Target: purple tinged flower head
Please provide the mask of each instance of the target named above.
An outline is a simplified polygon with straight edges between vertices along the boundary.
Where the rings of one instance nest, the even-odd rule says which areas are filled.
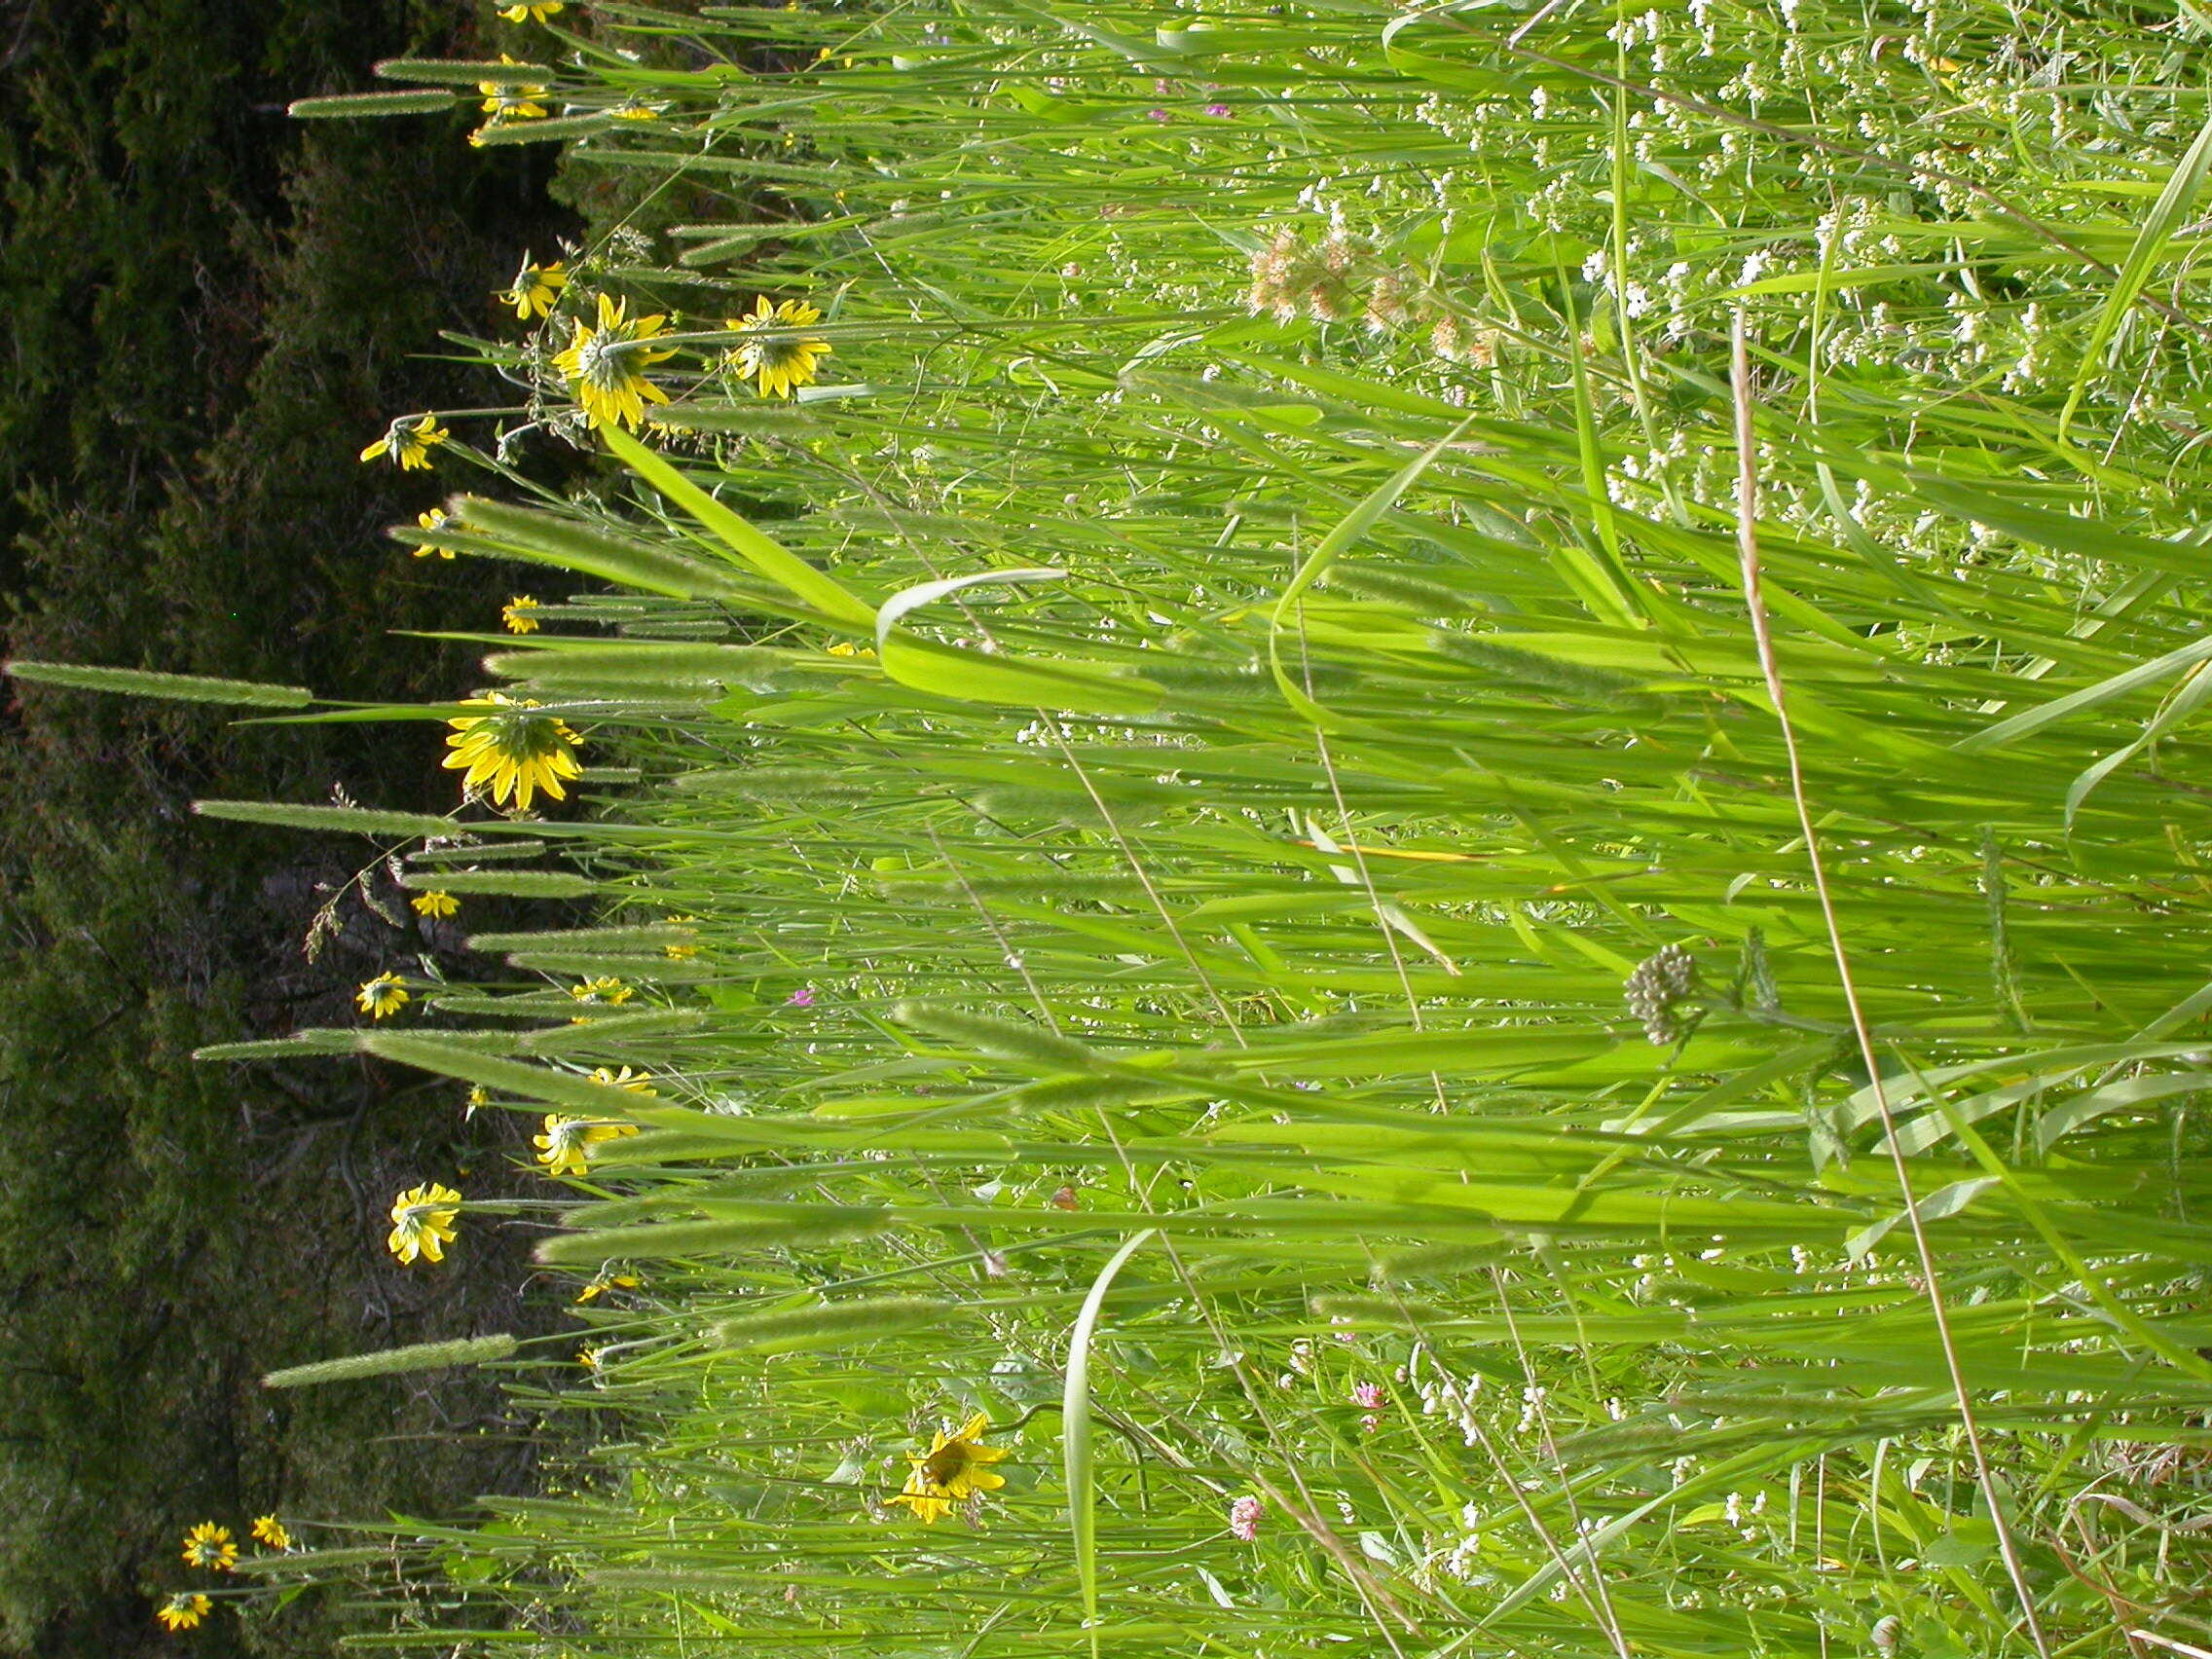
[[[1352,1392],[1352,1403],[1365,1411],[1375,1411],[1381,1409],[1384,1403],[1384,1391],[1380,1383],[1368,1382],[1357,1384]]]
[[[1148,119],[1158,123],[1167,123],[1170,119],[1168,112],[1162,108],[1155,108],[1148,111]]]
[[[1232,108],[1228,103],[1216,102],[1205,106],[1204,112],[1207,116],[1217,118],[1228,118],[1233,113]]]
[[[815,992],[813,986],[802,986],[792,993],[788,1001],[791,1006],[805,1008],[813,1006],[815,999]]]

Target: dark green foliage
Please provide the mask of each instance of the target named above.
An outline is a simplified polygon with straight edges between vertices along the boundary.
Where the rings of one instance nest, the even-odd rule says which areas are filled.
[[[451,1510],[474,1491],[513,1486],[529,1465],[486,1379],[429,1395],[403,1381],[272,1401],[258,1374],[314,1356],[529,1325],[515,1305],[522,1248],[487,1225],[436,1274],[401,1273],[382,1249],[381,1216],[398,1186],[473,1170],[477,1196],[503,1180],[504,1116],[462,1128],[453,1101],[369,1061],[305,1068],[191,1062],[193,1047],[353,1021],[351,986],[421,950],[460,949],[461,931],[382,919],[345,893],[318,961],[299,949],[312,916],[379,845],[193,820],[192,795],[322,800],[335,785],[384,805],[443,811],[452,800],[432,734],[340,727],[270,739],[214,710],[13,683],[0,690],[0,1651],[105,1655],[171,1648],[150,1618],[153,1600],[186,1584],[176,1543],[186,1525],[274,1510],[310,1521],[405,1507]],[[0,401],[0,654],[303,684],[331,695],[449,694],[467,671],[454,652],[388,633],[495,614],[507,576],[486,562],[415,561],[381,535],[442,497],[453,482],[355,461],[394,413],[486,402],[477,375],[416,356],[442,327],[490,332],[516,257],[557,234],[541,194],[542,154],[471,151],[461,116],[300,127],[282,113],[290,97],[368,87],[370,60],[403,51],[496,53],[502,38],[448,5],[332,6],[325,0],[33,0],[10,13],[0,97],[0,298],[10,321]],[[313,1596],[272,1625],[218,1615],[192,1639],[201,1652],[313,1651],[330,1641],[332,1607]],[[498,1435],[412,1443],[461,1417]]]

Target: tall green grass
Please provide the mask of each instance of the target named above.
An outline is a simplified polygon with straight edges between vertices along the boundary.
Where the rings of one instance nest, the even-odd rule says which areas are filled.
[[[638,780],[525,826],[544,865],[419,863],[420,887],[597,894],[604,926],[480,939],[513,973],[421,990],[433,1029],[314,1036],[448,1075],[521,1112],[621,1117],[643,1132],[598,1145],[541,1254],[590,1283],[583,1366],[516,1369],[525,1397],[612,1425],[557,1490],[446,1540],[432,1587],[397,1604],[397,1644],[573,1653],[1139,1654],[2153,1654],[2212,1646],[2207,1582],[2206,868],[2203,632],[2202,22],[2194,16],[2043,6],[1040,6],[600,7],[531,37],[558,108],[484,139],[564,138],[593,164],[721,206],[655,241],[620,227],[574,262],[562,314],[522,345],[469,342],[529,390],[522,439],[590,443],[549,360],[599,291],[680,317],[645,445],[614,432],[608,488],[560,499],[494,457],[438,542],[612,581],[486,659],[487,679],[554,709]],[[933,1430],[988,1412],[1009,1486],[934,1528],[885,1506]],[[754,398],[721,360],[756,294],[821,307],[826,372],[789,403]],[[579,1026],[566,985],[608,975],[640,996]],[[651,1099],[587,1078],[604,1061],[650,1072]]]

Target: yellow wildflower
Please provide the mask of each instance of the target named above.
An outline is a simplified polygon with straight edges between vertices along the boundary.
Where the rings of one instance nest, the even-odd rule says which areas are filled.
[[[635,1124],[558,1114],[547,1114],[543,1120],[543,1132],[533,1137],[547,1175],[557,1177],[565,1175],[582,1176],[588,1173],[589,1149],[608,1141],[640,1132]],[[642,1084],[628,1086],[651,1094]]]
[[[186,1534],[181,1557],[188,1566],[220,1571],[234,1570],[238,1557],[238,1548],[228,1529],[207,1521],[196,1526]]]
[[[615,977],[601,977],[580,981],[570,989],[569,993],[572,999],[580,1003],[619,1006],[628,1002],[635,994],[634,989]]]
[[[381,458],[388,458],[403,469],[430,469],[429,450],[448,441],[451,433],[439,424],[433,415],[424,414],[410,426],[403,418],[392,423],[384,435],[361,451],[359,458],[362,462],[371,462]]]
[[[527,19],[544,23],[564,10],[564,0],[522,0],[524,2],[501,8],[498,15],[510,22],[521,23]]]
[[[617,301],[603,293],[597,299],[598,328],[594,328],[577,317],[571,346],[553,359],[570,382],[572,393],[592,424],[637,427],[643,420],[645,400],[666,404],[670,399],[641,371],[675,354],[672,350],[653,348],[647,343],[662,331],[668,319],[661,313],[630,320],[626,314],[627,300]]]
[[[364,983],[357,990],[356,1003],[361,1012],[369,1014],[373,1019],[382,1019],[401,1011],[411,999],[399,975],[387,972]]]
[[[459,521],[441,508],[433,508],[419,514],[418,524],[424,531],[433,533],[458,525]],[[419,559],[434,555],[449,562],[457,556],[454,550],[440,545],[421,544],[413,548],[413,555]]]
[[[535,700],[517,700],[494,690],[481,697],[467,699],[462,706],[489,711],[448,719],[453,730],[446,741],[453,751],[441,762],[448,769],[465,768],[462,787],[473,791],[489,784],[493,802],[503,806],[512,796],[519,810],[529,810],[534,794],[540,791],[555,800],[566,799],[564,782],[580,776],[581,768],[571,752],[583,741],[562,719],[538,712]]]
[[[609,1289],[636,1289],[643,1283],[637,1274],[604,1271],[580,1289],[574,1300],[577,1306],[593,1302]]]
[[[540,603],[532,595],[513,596],[502,611],[502,619],[508,631],[519,636],[537,631],[540,625],[529,612],[539,608]]]
[[[456,1221],[461,1204],[461,1195],[437,1183],[424,1183],[398,1195],[389,1212],[393,1227],[387,1237],[387,1247],[401,1264],[412,1264],[419,1257],[434,1264],[443,1260],[444,1246],[457,1238]]]
[[[825,340],[793,335],[792,331],[819,323],[822,313],[811,305],[791,299],[772,306],[766,296],[757,296],[755,310],[745,317],[725,320],[725,326],[742,336],[725,360],[744,378],[754,380],[758,395],[790,397],[795,388],[817,379],[819,360],[832,350]]]
[[[274,1513],[255,1518],[250,1525],[251,1534],[255,1540],[275,1549],[287,1550],[293,1546],[289,1532]]]
[[[156,1610],[156,1618],[170,1632],[197,1628],[213,1606],[207,1595],[196,1593],[178,1593]]]
[[[519,320],[528,321],[535,315],[549,316],[559,293],[568,282],[564,262],[557,261],[545,267],[536,266],[526,257],[510,289],[498,296],[503,303],[513,306]]]
[[[974,1496],[1005,1486],[1004,1478],[984,1466],[1005,1459],[1009,1451],[982,1446],[979,1439],[989,1426],[986,1413],[977,1412],[955,1434],[939,1429],[928,1453],[908,1456],[911,1469],[901,1493],[887,1500],[891,1504],[906,1504],[917,1519],[931,1524]]]
[[[430,890],[421,894],[410,901],[411,906],[421,915],[427,918],[446,918],[458,913],[459,902],[453,895],[442,890]]]
[[[535,100],[545,97],[547,91],[546,87],[518,82],[487,80],[478,84],[478,91],[485,95],[481,110],[498,121],[537,119],[546,116],[546,110]],[[500,60],[503,65],[514,65],[517,61],[502,52]]]

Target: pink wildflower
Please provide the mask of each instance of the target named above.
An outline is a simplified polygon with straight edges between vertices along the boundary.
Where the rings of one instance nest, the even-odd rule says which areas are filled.
[[[1217,102],[1205,106],[1204,112],[1207,116],[1217,118],[1227,118],[1233,113],[1232,108],[1229,104]]]
[[[815,999],[814,989],[810,986],[803,986],[792,993],[788,1001],[791,1006],[805,1008],[813,1006]]]
[[[1366,1411],[1380,1410],[1384,1403],[1384,1391],[1380,1383],[1369,1382],[1356,1384],[1351,1396],[1351,1402]]]
[[[1229,1528],[1235,1537],[1241,1541],[1251,1542],[1256,1540],[1259,1523],[1264,1507],[1263,1501],[1258,1495],[1244,1494],[1233,1500],[1229,1513]]]

